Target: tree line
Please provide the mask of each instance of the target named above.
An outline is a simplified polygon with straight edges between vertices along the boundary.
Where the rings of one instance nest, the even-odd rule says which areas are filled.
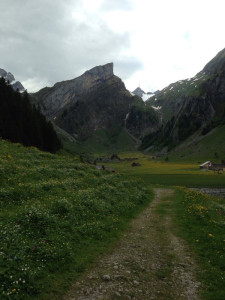
[[[12,142],[17,142],[21,143],[25,146],[35,146],[41,150],[50,152],[54,153],[62,147],[61,143],[54,130],[51,122],[47,121],[43,115],[39,111],[35,106],[31,105],[27,91],[22,94],[17,91],[14,91],[10,84],[6,82],[4,78],[0,78],[0,136],[4,139],[10,140]]]

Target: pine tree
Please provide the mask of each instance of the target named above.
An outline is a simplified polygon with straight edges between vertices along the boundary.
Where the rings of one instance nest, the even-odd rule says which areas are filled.
[[[54,153],[62,147],[61,143],[56,134],[51,123],[47,121],[43,115],[34,107],[31,106],[28,93],[26,91],[21,95],[18,91],[14,91],[9,83],[5,82],[4,78],[0,78],[0,137],[7,139],[13,142],[18,142],[22,143],[26,146],[35,146],[42,150],[47,151]]]

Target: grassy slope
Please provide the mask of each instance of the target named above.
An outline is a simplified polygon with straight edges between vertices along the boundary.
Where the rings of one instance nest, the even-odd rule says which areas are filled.
[[[185,142],[169,154],[169,157],[174,161],[206,161],[210,160],[212,161],[219,162],[223,159],[225,159],[225,125],[213,129],[210,133],[205,136],[201,136],[201,139],[199,139],[199,135],[198,133],[191,137]]]
[[[152,193],[136,180],[131,180],[125,176],[111,173],[107,171],[101,172],[92,167],[80,163],[74,158],[67,157],[41,152],[34,148],[25,148],[18,144],[11,144],[0,139],[0,234],[1,238],[0,253],[0,299],[7,299],[56,299],[55,293],[63,293],[69,284],[97,254],[105,251],[119,235],[130,219],[140,211],[151,199]]]
[[[125,130],[119,127],[120,128],[115,128],[115,132],[108,132],[104,129],[100,129],[96,130],[92,137],[82,142],[72,143],[68,141],[63,141],[64,146],[65,150],[71,153],[81,153],[81,152],[89,154],[96,154],[96,153],[100,155],[104,154],[108,154],[120,151],[128,151],[134,149],[135,143]]]

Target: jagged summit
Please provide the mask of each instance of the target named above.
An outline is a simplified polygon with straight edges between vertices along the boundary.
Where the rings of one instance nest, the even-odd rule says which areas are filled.
[[[79,98],[89,93],[94,91],[105,82],[111,78],[115,77],[113,73],[113,63],[109,63],[104,65],[95,67],[87,71],[80,76],[71,80],[64,81],[56,83],[52,88],[47,87],[34,94],[37,98],[43,100],[44,106],[41,106],[41,110],[47,117],[54,118],[55,115],[68,104],[76,103]]]
[[[113,70],[113,63],[109,63],[102,66],[97,66],[85,72],[84,75],[98,76],[99,77],[103,78],[105,81],[114,75]]]
[[[25,89],[21,83],[21,82],[15,80],[15,78],[13,74],[9,72],[5,71],[5,70],[0,68],[0,77],[3,77],[6,81],[10,83],[15,91],[18,90],[20,92],[24,92],[25,90]]]
[[[132,93],[142,98],[143,94],[145,94],[145,92],[139,87],[137,87]]]
[[[145,101],[148,100],[150,98],[154,95],[152,92],[148,92],[146,93],[139,87],[138,87],[131,93],[142,98],[144,102]]]

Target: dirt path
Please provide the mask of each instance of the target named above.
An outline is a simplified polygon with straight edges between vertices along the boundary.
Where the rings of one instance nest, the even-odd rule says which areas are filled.
[[[199,284],[194,278],[195,269],[195,265],[192,259],[187,246],[177,237],[173,234],[171,220],[169,212],[173,191],[168,189],[155,189],[155,196],[154,200],[148,208],[136,219],[132,221],[130,228],[123,236],[115,249],[111,253],[104,256],[74,284],[69,292],[64,298],[64,300],[78,300],[137,299],[141,300],[160,299],[175,299],[179,300],[186,299],[200,299],[197,295]]]

